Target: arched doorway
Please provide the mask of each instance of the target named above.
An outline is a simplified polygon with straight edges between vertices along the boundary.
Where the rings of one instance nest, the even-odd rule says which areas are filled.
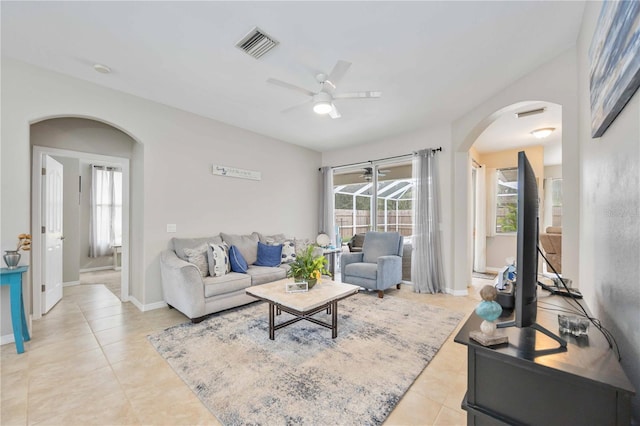
[[[109,123],[87,117],[56,117],[39,120],[30,124],[30,141],[32,148],[33,174],[32,181],[32,227],[33,231],[43,229],[43,194],[47,191],[44,187],[41,172],[43,159],[49,156],[67,159],[87,167],[91,164],[113,166],[121,171],[122,181],[122,223],[121,255],[115,254],[118,258],[117,266],[121,266],[120,275],[120,299],[128,302],[130,291],[130,238],[131,182],[130,163],[138,150],[132,149],[137,142],[133,137]],[[40,318],[45,308],[43,286],[46,274],[44,244],[40,236],[34,235],[32,258],[33,297],[33,319]],[[74,250],[70,250],[71,262],[65,259],[64,267],[71,270],[79,268],[78,259],[73,267],[73,253],[83,252],[83,256],[87,256],[86,249],[80,242],[86,243],[87,229],[72,228],[64,231],[64,243],[69,247],[74,245]],[[75,190],[66,191],[63,204],[72,205],[88,198],[87,188],[78,176],[78,184]],[[77,226],[88,222],[78,219]]]
[[[474,199],[475,189],[472,178],[472,170],[481,166],[478,159],[482,157],[474,147],[481,140],[485,145],[481,151],[485,158],[491,157],[490,152],[511,151],[515,154],[519,150],[536,145],[540,146],[541,142],[535,139],[530,132],[541,127],[555,127],[554,140],[558,140],[553,147],[548,147],[549,157],[562,157],[562,130],[563,124],[562,107],[554,103],[542,101],[525,101],[515,103],[499,109],[478,120],[460,139],[454,158],[455,177],[454,194],[455,215],[454,220],[454,244],[457,253],[467,253],[457,258],[457,266],[454,271],[454,288],[461,293],[471,281],[471,277],[474,266],[474,256],[478,250],[478,246],[473,244],[476,233],[476,220],[477,206]],[[503,160],[496,154],[490,167],[484,167],[494,173]],[[539,171],[541,191],[544,168],[541,157]],[[491,236],[492,242],[499,240],[507,240],[514,237],[506,234],[497,239]],[[496,263],[505,260],[497,255],[490,261]],[[534,113],[525,114],[518,117],[517,113],[527,112],[541,110]],[[491,146],[492,140],[496,142],[495,150]],[[510,252],[508,247],[501,252]],[[500,136],[508,139],[500,141]],[[555,111],[560,114],[548,114]],[[541,209],[541,219],[544,213]],[[502,265],[487,265],[493,267]]]

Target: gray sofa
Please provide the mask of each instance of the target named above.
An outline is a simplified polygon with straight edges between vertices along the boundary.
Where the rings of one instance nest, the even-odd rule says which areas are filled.
[[[222,233],[215,236],[203,238],[173,238],[170,243],[170,249],[163,251],[160,257],[160,265],[164,300],[170,306],[180,311],[194,322],[201,322],[207,315],[256,301],[253,297],[246,295],[245,291],[248,287],[284,279],[288,269],[287,263],[272,267],[253,265],[257,255],[257,244],[259,240],[265,244],[283,242],[274,240],[285,238],[284,236],[266,237],[254,232],[250,235],[234,235]],[[247,273],[228,272],[222,276],[211,276],[203,272],[196,264],[188,262],[185,250],[194,249],[205,244],[220,244],[224,242],[229,246],[236,245],[249,265]]]

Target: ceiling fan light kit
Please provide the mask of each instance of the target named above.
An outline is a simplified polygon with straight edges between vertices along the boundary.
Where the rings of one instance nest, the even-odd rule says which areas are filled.
[[[548,128],[542,128],[534,130],[530,133],[536,138],[541,139],[548,137],[555,129],[550,127]]]
[[[315,103],[314,104],[313,109],[315,113],[319,114],[320,115],[325,115],[331,112],[332,108],[332,107],[331,103],[324,101],[319,101]]]
[[[271,78],[267,79],[267,83],[299,92],[311,97],[311,100],[299,105],[285,109],[281,112],[288,112],[292,110],[307,106],[311,101],[313,110],[316,114],[323,115],[329,115],[333,120],[342,117],[333,101],[336,99],[353,99],[376,98],[381,97],[381,91],[365,91],[334,94],[338,83],[346,73],[351,65],[350,62],[340,60],[336,64],[330,74],[319,73],[314,76],[320,85],[320,89],[317,93],[290,83]]]

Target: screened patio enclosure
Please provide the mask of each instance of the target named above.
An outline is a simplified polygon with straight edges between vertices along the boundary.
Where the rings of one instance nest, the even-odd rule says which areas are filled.
[[[334,174],[335,218],[341,240],[346,243],[353,235],[371,230],[382,231],[397,231],[409,241],[413,230],[412,218],[413,196],[413,180],[411,176],[411,164],[367,167]],[[377,170],[377,178],[373,178],[371,173]]]

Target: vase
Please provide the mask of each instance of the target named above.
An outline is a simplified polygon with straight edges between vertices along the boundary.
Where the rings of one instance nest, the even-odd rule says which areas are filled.
[[[9,270],[10,269],[15,269],[20,261],[21,255],[17,250],[6,250],[4,255],[3,256],[5,262]]]
[[[309,278],[307,281],[308,285],[308,289],[314,288],[312,287],[317,283],[317,279],[313,278]]]

